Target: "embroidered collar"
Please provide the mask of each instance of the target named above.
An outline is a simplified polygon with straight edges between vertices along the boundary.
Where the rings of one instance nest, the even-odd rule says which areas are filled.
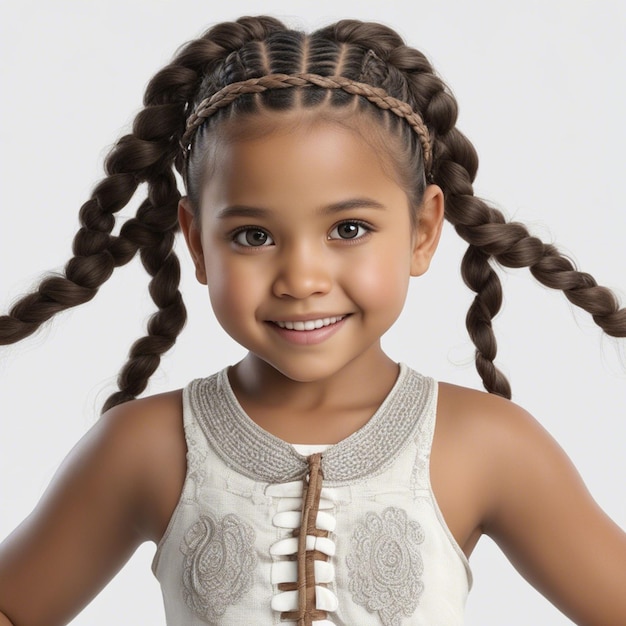
[[[234,394],[225,369],[210,377],[192,381],[187,390],[190,406],[211,446],[227,465],[250,478],[275,483],[286,482],[304,477],[308,471],[307,459],[296,452],[293,446],[259,427],[244,411]],[[363,427],[330,448],[323,454],[322,467],[326,483],[343,483],[375,475],[387,468],[413,438],[422,418],[429,409],[435,410],[436,388],[434,380],[425,377],[400,363],[400,375],[380,407]]]

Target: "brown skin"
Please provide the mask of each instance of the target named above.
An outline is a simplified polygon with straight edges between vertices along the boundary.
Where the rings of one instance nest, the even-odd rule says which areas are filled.
[[[225,171],[220,172],[209,195],[203,198],[201,230],[184,200],[178,216],[201,282],[208,283],[218,317],[239,314],[229,330],[251,353],[228,373],[236,395],[253,420],[273,434],[293,443],[334,443],[350,435],[369,419],[392,387],[399,368],[380,350],[380,335],[401,307],[408,277],[424,273],[436,248],[443,218],[443,197],[438,186],[427,187],[416,233],[410,232],[407,207],[373,149],[346,132],[314,132],[323,149],[318,163],[308,141],[305,168],[297,165],[298,151],[288,149],[291,139],[301,146],[305,137],[293,132],[241,145],[226,154],[236,159],[239,184]],[[626,535],[599,510],[566,456],[534,419],[514,404],[489,394],[441,383],[431,461],[431,478],[435,495],[453,535],[468,557],[483,532],[495,539],[522,574],[576,623],[600,626],[626,624]],[[66,624],[118,571],[142,541],[160,541],[180,497],[186,469],[181,390],[123,404],[109,411],[70,453],[38,507],[0,547],[0,607],[11,623],[21,626]],[[288,319],[312,301],[309,311],[349,313],[349,323],[326,344],[302,351],[281,344],[267,328],[266,319]],[[225,206],[253,202],[270,211],[253,222],[269,231],[278,243],[275,248],[251,252],[232,245],[232,239],[216,240],[222,222],[211,217]],[[385,209],[358,208],[330,216],[311,210],[353,195],[350,176],[364,172],[369,185],[358,189],[383,204]],[[341,221],[358,219],[373,221],[374,232],[353,245],[325,236]],[[369,279],[379,282],[396,312],[378,310],[366,287]],[[350,158],[332,165],[331,172],[345,166],[334,185],[327,169],[329,154],[351,154]],[[240,288],[232,293],[220,292],[218,265]],[[405,274],[399,282],[385,282],[384,266],[392,263]],[[371,263],[364,274],[348,271],[360,254]],[[296,164],[287,177],[286,163]],[[289,219],[290,211],[298,212],[298,220]],[[317,246],[316,254],[300,254]],[[328,143],[339,142],[329,153]],[[371,246],[377,253],[364,254]]]
[[[0,608],[15,624],[28,626],[32,624],[65,624],[98,593],[123,565],[141,543],[148,540],[159,541],[181,491],[186,465],[181,416],[181,395],[179,391],[140,400],[116,407],[107,413],[75,447],[62,465],[34,512],[5,540],[0,549]],[[33,601],[35,589],[37,601]]]
[[[522,574],[577,624],[619,626],[626,615],[625,585],[626,539],[623,532],[598,508],[562,450],[530,416],[514,404],[488,394],[442,383],[431,460],[431,478],[435,495],[453,535],[468,557],[483,532],[495,539]],[[110,411],[73,450],[33,514],[5,541],[0,551],[0,606],[14,624],[23,626],[66,624],[111,579],[142,541],[159,542],[180,496],[186,467],[180,390],[123,405]],[[312,419],[333,410],[325,405]],[[33,589],[37,590],[37,602],[33,602]]]

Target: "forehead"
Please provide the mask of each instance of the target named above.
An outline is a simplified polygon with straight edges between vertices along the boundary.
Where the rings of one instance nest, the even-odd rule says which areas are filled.
[[[389,155],[393,142],[381,125],[364,113],[326,112],[303,110],[285,112],[266,112],[245,118],[239,117],[220,123],[205,136],[202,143],[204,165],[202,176],[205,187],[228,182],[241,184],[252,178],[258,183],[265,178],[285,182],[298,179],[322,178],[328,181],[339,178],[364,184],[373,179],[385,178],[392,182],[397,182],[397,177]]]

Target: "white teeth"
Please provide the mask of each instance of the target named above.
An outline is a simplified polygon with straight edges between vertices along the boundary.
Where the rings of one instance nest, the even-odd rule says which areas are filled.
[[[340,316],[336,316],[314,320],[300,321],[276,321],[275,324],[281,328],[299,331],[308,331],[320,328],[334,324],[343,319],[345,315]]]

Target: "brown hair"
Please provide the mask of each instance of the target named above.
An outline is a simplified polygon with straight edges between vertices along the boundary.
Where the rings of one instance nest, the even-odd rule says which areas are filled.
[[[344,20],[310,34],[288,29],[274,17],[245,17],[233,22],[218,24],[180,49],[173,61],[154,76],[146,89],[143,108],[135,119],[131,133],[119,139],[105,161],[106,177],[97,185],[79,213],[81,227],[73,240],[73,256],[66,264],[63,275],[44,278],[35,291],[20,299],[0,321],[0,344],[10,344],[27,337],[58,312],[91,300],[116,267],[126,264],[138,253],[151,278],[149,292],[159,310],[150,317],[146,335],[135,342],[118,379],[119,390],[108,398],[104,410],[135,397],[144,390],[163,353],[173,345],[185,322],[186,314],[179,288],[180,269],[173,247],[177,226],[177,207],[180,195],[174,170],[184,175],[191,204],[196,206],[204,167],[202,142],[220,121],[260,112],[322,105],[334,109],[356,106],[372,115],[405,147],[401,155],[391,155],[414,206],[418,207],[425,185],[423,142],[407,119],[376,105],[366,94],[312,84],[242,93],[217,110],[197,128],[188,160],[181,146],[188,121],[200,103],[229,85],[274,74],[340,77],[348,82],[368,85],[395,100],[407,104],[426,127],[433,160],[429,179],[444,189],[446,218],[469,245],[460,267],[464,281],[476,294],[465,319],[468,331],[476,347],[476,366],[487,391],[510,398],[510,384],[493,363],[497,348],[491,321],[501,307],[501,283],[492,265],[494,261],[505,267],[527,267],[540,283],[561,291],[573,303],[589,312],[607,335],[626,337],[626,309],[620,309],[614,293],[598,285],[591,275],[580,272],[554,246],[533,237],[521,223],[507,222],[501,213],[473,195],[472,183],[479,163],[473,146],[456,127],[457,103],[422,53],[405,45],[397,33],[383,25]],[[115,214],[127,204],[144,181],[148,191],[134,218],[125,222],[115,237]]]

